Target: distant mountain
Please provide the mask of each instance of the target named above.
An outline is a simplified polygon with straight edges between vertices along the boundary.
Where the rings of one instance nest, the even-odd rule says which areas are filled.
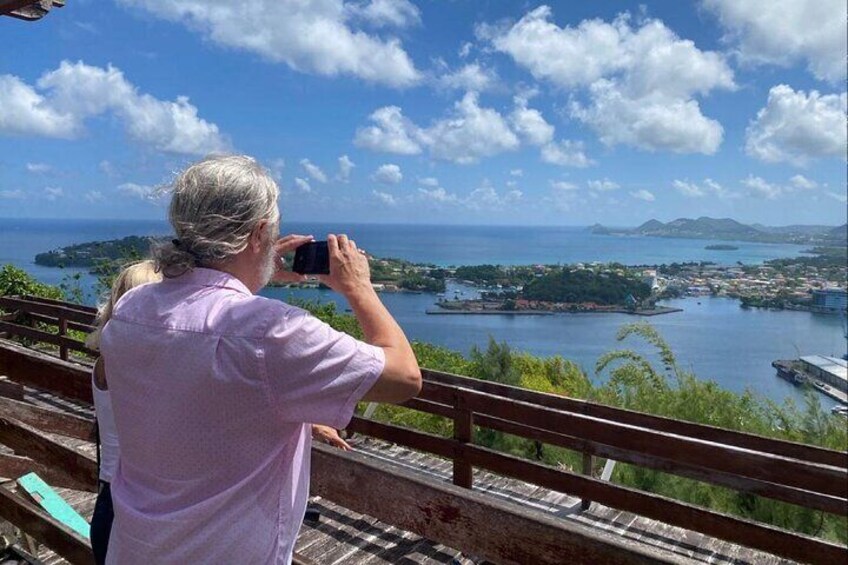
[[[657,237],[703,239],[745,241],[779,243],[792,243],[816,245],[843,246],[848,245],[848,225],[835,227],[829,226],[794,226],[770,227],[759,225],[748,225],[729,218],[718,219],[706,217],[700,217],[696,219],[681,218],[665,223],[652,219],[633,229],[620,229],[608,228],[598,224],[592,227],[592,233],[611,235],[637,235]]]

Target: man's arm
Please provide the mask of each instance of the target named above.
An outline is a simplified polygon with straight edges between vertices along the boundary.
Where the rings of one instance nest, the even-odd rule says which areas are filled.
[[[420,370],[413,351],[402,330],[380,300],[371,284],[367,257],[352,240],[343,235],[339,236],[328,235],[328,244],[330,259],[330,274],[320,278],[324,283],[345,296],[364,333],[366,342],[382,348],[385,354],[385,367],[379,378],[362,399],[367,401],[399,403],[414,397],[420,392],[422,380]]]

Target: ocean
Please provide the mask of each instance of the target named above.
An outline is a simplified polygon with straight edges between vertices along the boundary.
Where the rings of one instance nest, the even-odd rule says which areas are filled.
[[[328,233],[347,233],[371,254],[445,266],[472,264],[544,264],[615,261],[630,265],[710,260],[720,264],[757,263],[773,258],[796,256],[805,249],[799,245],[734,242],[739,251],[713,251],[704,249],[714,241],[593,235],[587,228],[571,227],[416,226],[363,224],[343,225],[284,223],[283,232],[311,234],[321,239]],[[748,389],[779,402],[788,397],[801,404],[803,397],[797,388],[776,377],[770,361],[809,354],[844,355],[846,348],[839,317],[791,311],[743,310],[735,300],[705,297],[670,301],[665,305],[683,308],[681,312],[648,319],[672,345],[681,365],[701,377],[717,381],[722,387],[739,392]],[[540,355],[560,355],[581,365],[593,378],[597,358],[613,348],[628,347],[652,356],[652,351],[641,343],[616,343],[615,334],[622,325],[641,320],[624,314],[566,314],[551,316],[435,316],[425,314],[438,298],[433,294],[385,293],[381,297],[411,339],[435,343],[467,354],[473,346],[485,347],[490,337],[510,344],[514,349]],[[66,245],[136,235],[149,236],[169,234],[166,222],[142,221],[0,219],[0,264],[13,263],[45,282],[58,285],[67,276],[81,271],[86,285],[93,280],[84,271],[35,266],[34,254]],[[331,291],[312,289],[265,289],[262,294],[285,300],[291,297],[337,302],[344,310],[344,300]],[[475,290],[458,284],[448,291],[472,295]],[[822,397],[825,406],[834,403]]]

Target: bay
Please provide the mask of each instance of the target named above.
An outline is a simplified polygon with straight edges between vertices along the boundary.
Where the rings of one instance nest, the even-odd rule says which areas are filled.
[[[281,231],[314,235],[321,239],[328,233],[347,233],[374,256],[398,258],[444,266],[470,264],[544,264],[617,261],[628,265],[699,261],[758,263],[772,258],[798,256],[805,248],[799,245],[734,242],[739,251],[719,251],[703,249],[715,241],[594,235],[582,227],[449,226],[284,223]],[[799,312],[741,309],[735,300],[706,297],[669,301],[666,305],[683,308],[683,312],[648,319],[671,344],[682,366],[733,391],[749,389],[778,402],[788,397],[802,403],[800,390],[774,376],[770,363],[775,359],[816,353],[842,355],[847,347],[838,317]],[[633,348],[658,361],[650,348],[636,342],[617,343],[614,336],[621,326],[640,319],[622,314],[566,314],[551,316],[435,316],[424,313],[437,301],[433,294],[385,293],[380,296],[411,339],[435,343],[467,354],[472,346],[485,347],[490,337],[510,344],[514,349],[538,355],[560,355],[576,362],[591,375],[598,357],[617,347]],[[82,269],[56,269],[34,265],[35,254],[71,244],[120,238],[128,235],[155,236],[171,232],[164,221],[0,219],[0,264],[13,263],[45,282],[56,285],[68,276],[80,272],[83,285],[89,290],[94,279]],[[315,289],[271,289],[262,292],[269,297],[333,300],[346,309],[343,299],[330,291]],[[459,292],[470,298],[476,290],[457,283],[447,293]]]

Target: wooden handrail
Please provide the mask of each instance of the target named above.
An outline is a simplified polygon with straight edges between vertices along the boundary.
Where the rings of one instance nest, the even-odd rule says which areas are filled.
[[[836,466],[848,469],[848,452],[837,451],[810,445],[700,424],[624,409],[559,395],[539,392],[512,386],[424,368],[421,373],[428,382],[458,386],[492,394],[505,398],[527,402],[542,406],[666,432],[695,437],[705,440],[729,444],[742,448]]]

